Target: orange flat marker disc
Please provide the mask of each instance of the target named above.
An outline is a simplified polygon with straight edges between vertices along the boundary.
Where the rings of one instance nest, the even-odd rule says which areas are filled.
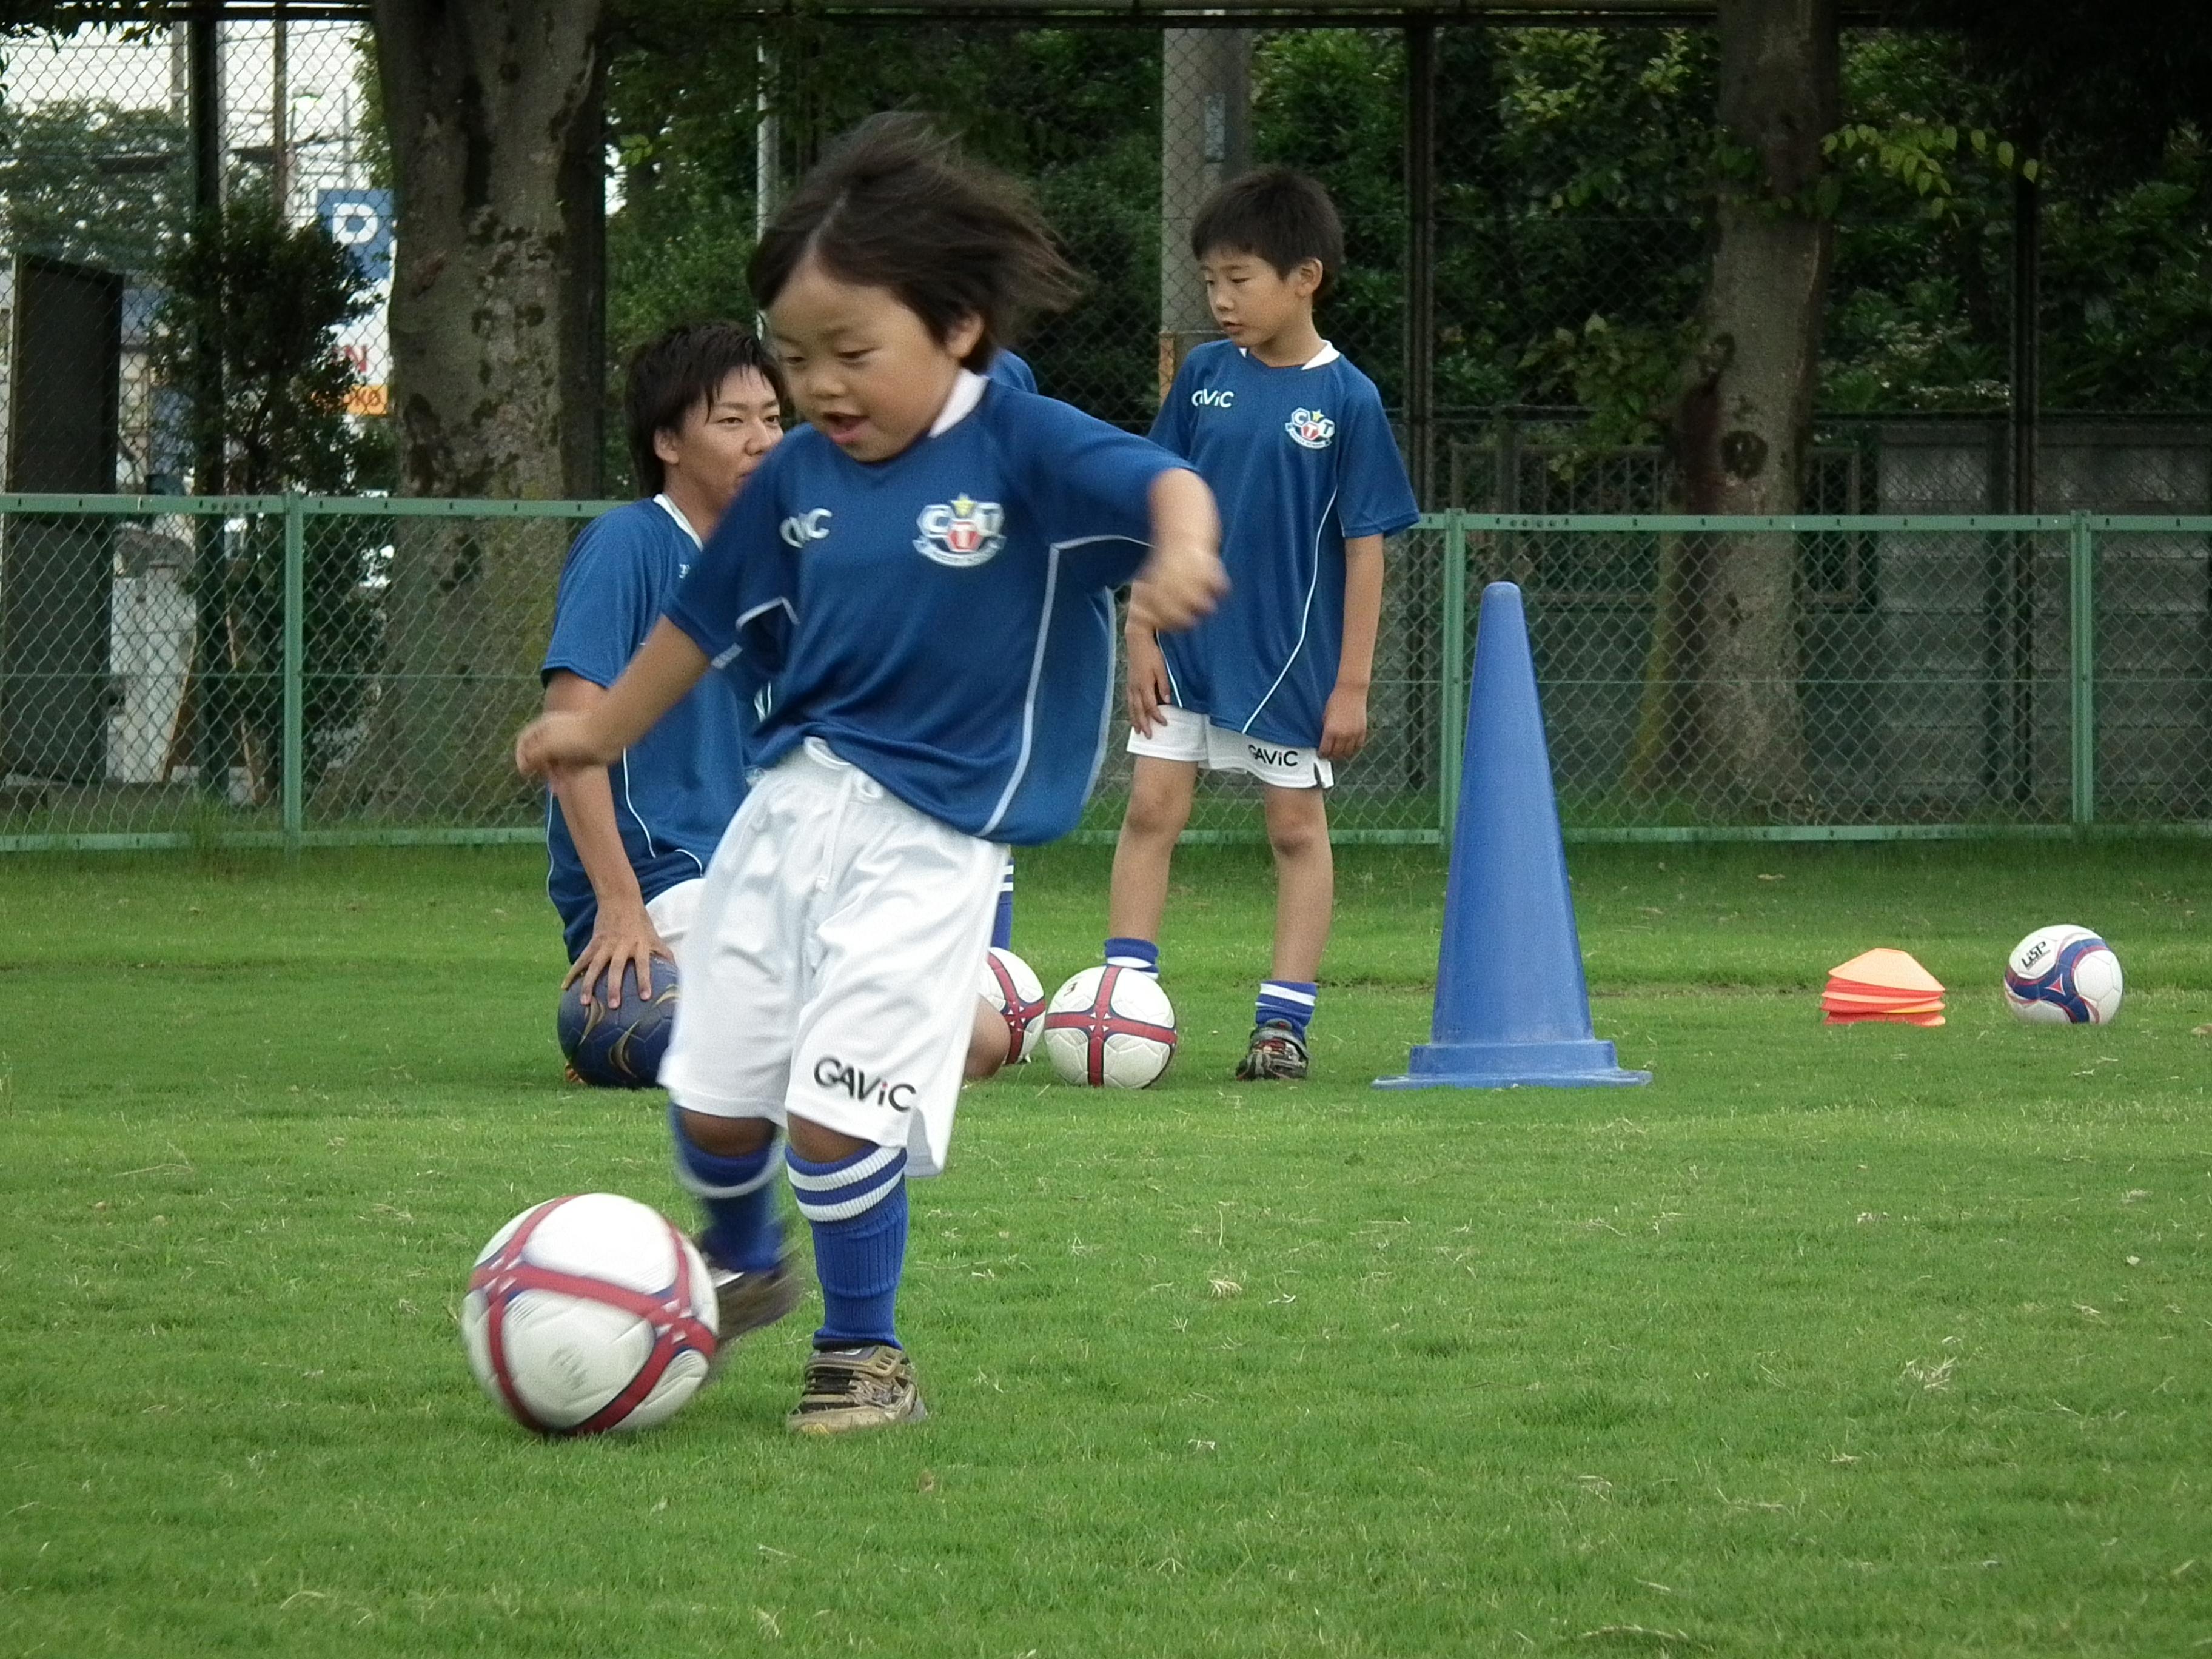
[[[1831,969],[1832,978],[1858,984],[1893,990],[1915,992],[1925,996],[1941,995],[1946,988],[1907,952],[1892,948],[1879,948],[1867,951]]]
[[[1875,1003],[1841,1000],[1823,997],[1820,1006],[1826,1012],[1864,1017],[1876,1015],[1917,1015],[1944,1012],[1944,1004],[1939,1000],[1926,1000],[1907,1003],[1890,1002]]]
[[[1826,997],[1857,1002],[1890,1004],[1941,1000],[1940,994],[1884,988],[1857,987],[1846,982],[1830,981],[1821,993]]]

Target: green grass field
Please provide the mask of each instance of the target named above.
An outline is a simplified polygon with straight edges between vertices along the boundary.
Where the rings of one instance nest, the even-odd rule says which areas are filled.
[[[453,1321],[472,1254],[502,1220],[543,1195],[608,1188],[688,1213],[668,1175],[659,1100],[563,1089],[550,1037],[556,936],[526,853],[0,863],[0,1654],[1138,1656],[2183,1654],[2212,1645],[2212,852],[2146,843],[2101,848],[1587,849],[1574,859],[1599,1031],[1657,1079],[1644,1091],[1381,1094],[1366,1087],[1425,1035],[1443,871],[1433,857],[1350,853],[1311,1085],[1262,1090],[1229,1083],[1264,953],[1269,891],[1260,854],[1229,849],[1187,855],[1165,951],[1186,1035],[1177,1066],[1153,1092],[1104,1097],[1021,1072],[967,1095],[948,1176],[919,1186],[902,1321],[935,1415],[927,1425],[848,1443],[800,1443],[781,1431],[811,1312],[747,1343],[724,1378],[667,1428],[633,1440],[540,1444],[501,1418],[468,1377]],[[2033,925],[2066,919],[2103,929],[2130,972],[2127,1011],[2108,1030],[2020,1028],[1996,994],[2004,951]],[[1829,965],[1876,943],[1907,945],[1954,989],[1944,1030],[1822,1029],[1814,994]],[[1091,959],[1102,930],[1105,854],[1075,848],[1024,860],[1020,944],[1049,985]]]

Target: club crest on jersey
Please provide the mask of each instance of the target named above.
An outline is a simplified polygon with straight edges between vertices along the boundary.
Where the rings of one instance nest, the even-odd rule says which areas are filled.
[[[1336,428],[1334,422],[1322,411],[1300,408],[1293,411],[1285,428],[1291,439],[1302,447],[1313,450],[1327,448],[1333,439]]]
[[[916,550],[934,562],[956,568],[981,565],[994,556],[1003,545],[1003,510],[1000,503],[976,501],[963,494],[950,503],[929,506],[918,515],[920,535],[914,543]]]

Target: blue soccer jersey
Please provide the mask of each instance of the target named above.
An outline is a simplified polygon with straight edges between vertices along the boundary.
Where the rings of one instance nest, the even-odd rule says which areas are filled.
[[[1148,552],[1150,484],[1178,463],[1155,446],[1052,400],[1010,390],[964,373],[935,429],[891,460],[863,465],[811,428],[793,434],[770,454],[720,525],[667,614],[712,658],[738,648],[775,683],[776,700],[749,744],[753,765],[769,767],[813,735],[912,806],[969,835],[1020,845],[1051,841],[1073,827],[1103,754],[1114,679],[1111,591],[1129,580]]]
[[[710,673],[608,770],[625,853],[647,901],[677,883],[700,877],[744,794],[744,737],[755,715],[739,678]],[[697,538],[673,505],[658,495],[615,510],[587,526],[570,550],[560,580],[553,632],[541,675],[566,671],[602,688],[611,686],[642,644],[698,554]],[[561,918],[571,960],[582,951],[596,923],[597,900],[557,799],[548,793],[547,839],[550,856],[549,893]]]
[[[1015,390],[1032,393],[1037,392],[1038,386],[1031,366],[1015,352],[1001,348],[994,359],[985,377],[989,380]]]
[[[1224,340],[1200,346],[1188,356],[1152,429],[1154,441],[1190,462],[1215,493],[1223,521],[1222,555],[1232,587],[1218,610],[1188,633],[1161,638],[1176,702],[1224,727],[1291,746],[1317,744],[1342,652],[1346,539],[1397,532],[1416,522],[1419,512],[1374,383],[1330,347],[1302,367],[1271,368]]]

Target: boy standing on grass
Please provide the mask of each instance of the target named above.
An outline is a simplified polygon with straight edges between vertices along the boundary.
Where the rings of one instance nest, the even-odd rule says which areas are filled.
[[[725,321],[674,329],[640,349],[629,365],[625,400],[628,444],[643,497],[592,522],[576,540],[562,572],[551,640],[541,671],[547,712],[585,713],[597,705],[647,637],[729,502],[781,438],[784,387],[780,368],[752,333]],[[582,978],[587,1001],[604,979],[605,1001],[619,1006],[625,968],[649,996],[654,957],[668,963],[695,910],[707,864],[744,794],[741,741],[757,717],[731,676],[706,676],[663,719],[606,766],[562,773],[552,778],[547,806],[548,893],[561,919],[571,964],[562,988]]]
[[[1267,168],[1231,181],[1206,203],[1193,226],[1191,244],[1224,340],[1200,346],[1188,357],[1151,432],[1154,441],[1189,462],[1216,494],[1224,523],[1222,556],[1232,586],[1218,611],[1184,635],[1163,639],[1133,614],[1127,630],[1133,786],[1113,869],[1106,962],[1155,974],[1174,847],[1188,818],[1198,769],[1245,771],[1260,781],[1279,887],[1271,976],[1260,984],[1254,1032],[1235,1075],[1243,1080],[1304,1078],[1318,969],[1332,921],[1334,877],[1323,793],[1367,740],[1367,703],[1383,585],[1385,537],[1413,526],[1419,513],[1375,385],[1318,334],[1313,313],[1343,263],[1343,230],[1333,202],[1317,182],[1282,168]]]

